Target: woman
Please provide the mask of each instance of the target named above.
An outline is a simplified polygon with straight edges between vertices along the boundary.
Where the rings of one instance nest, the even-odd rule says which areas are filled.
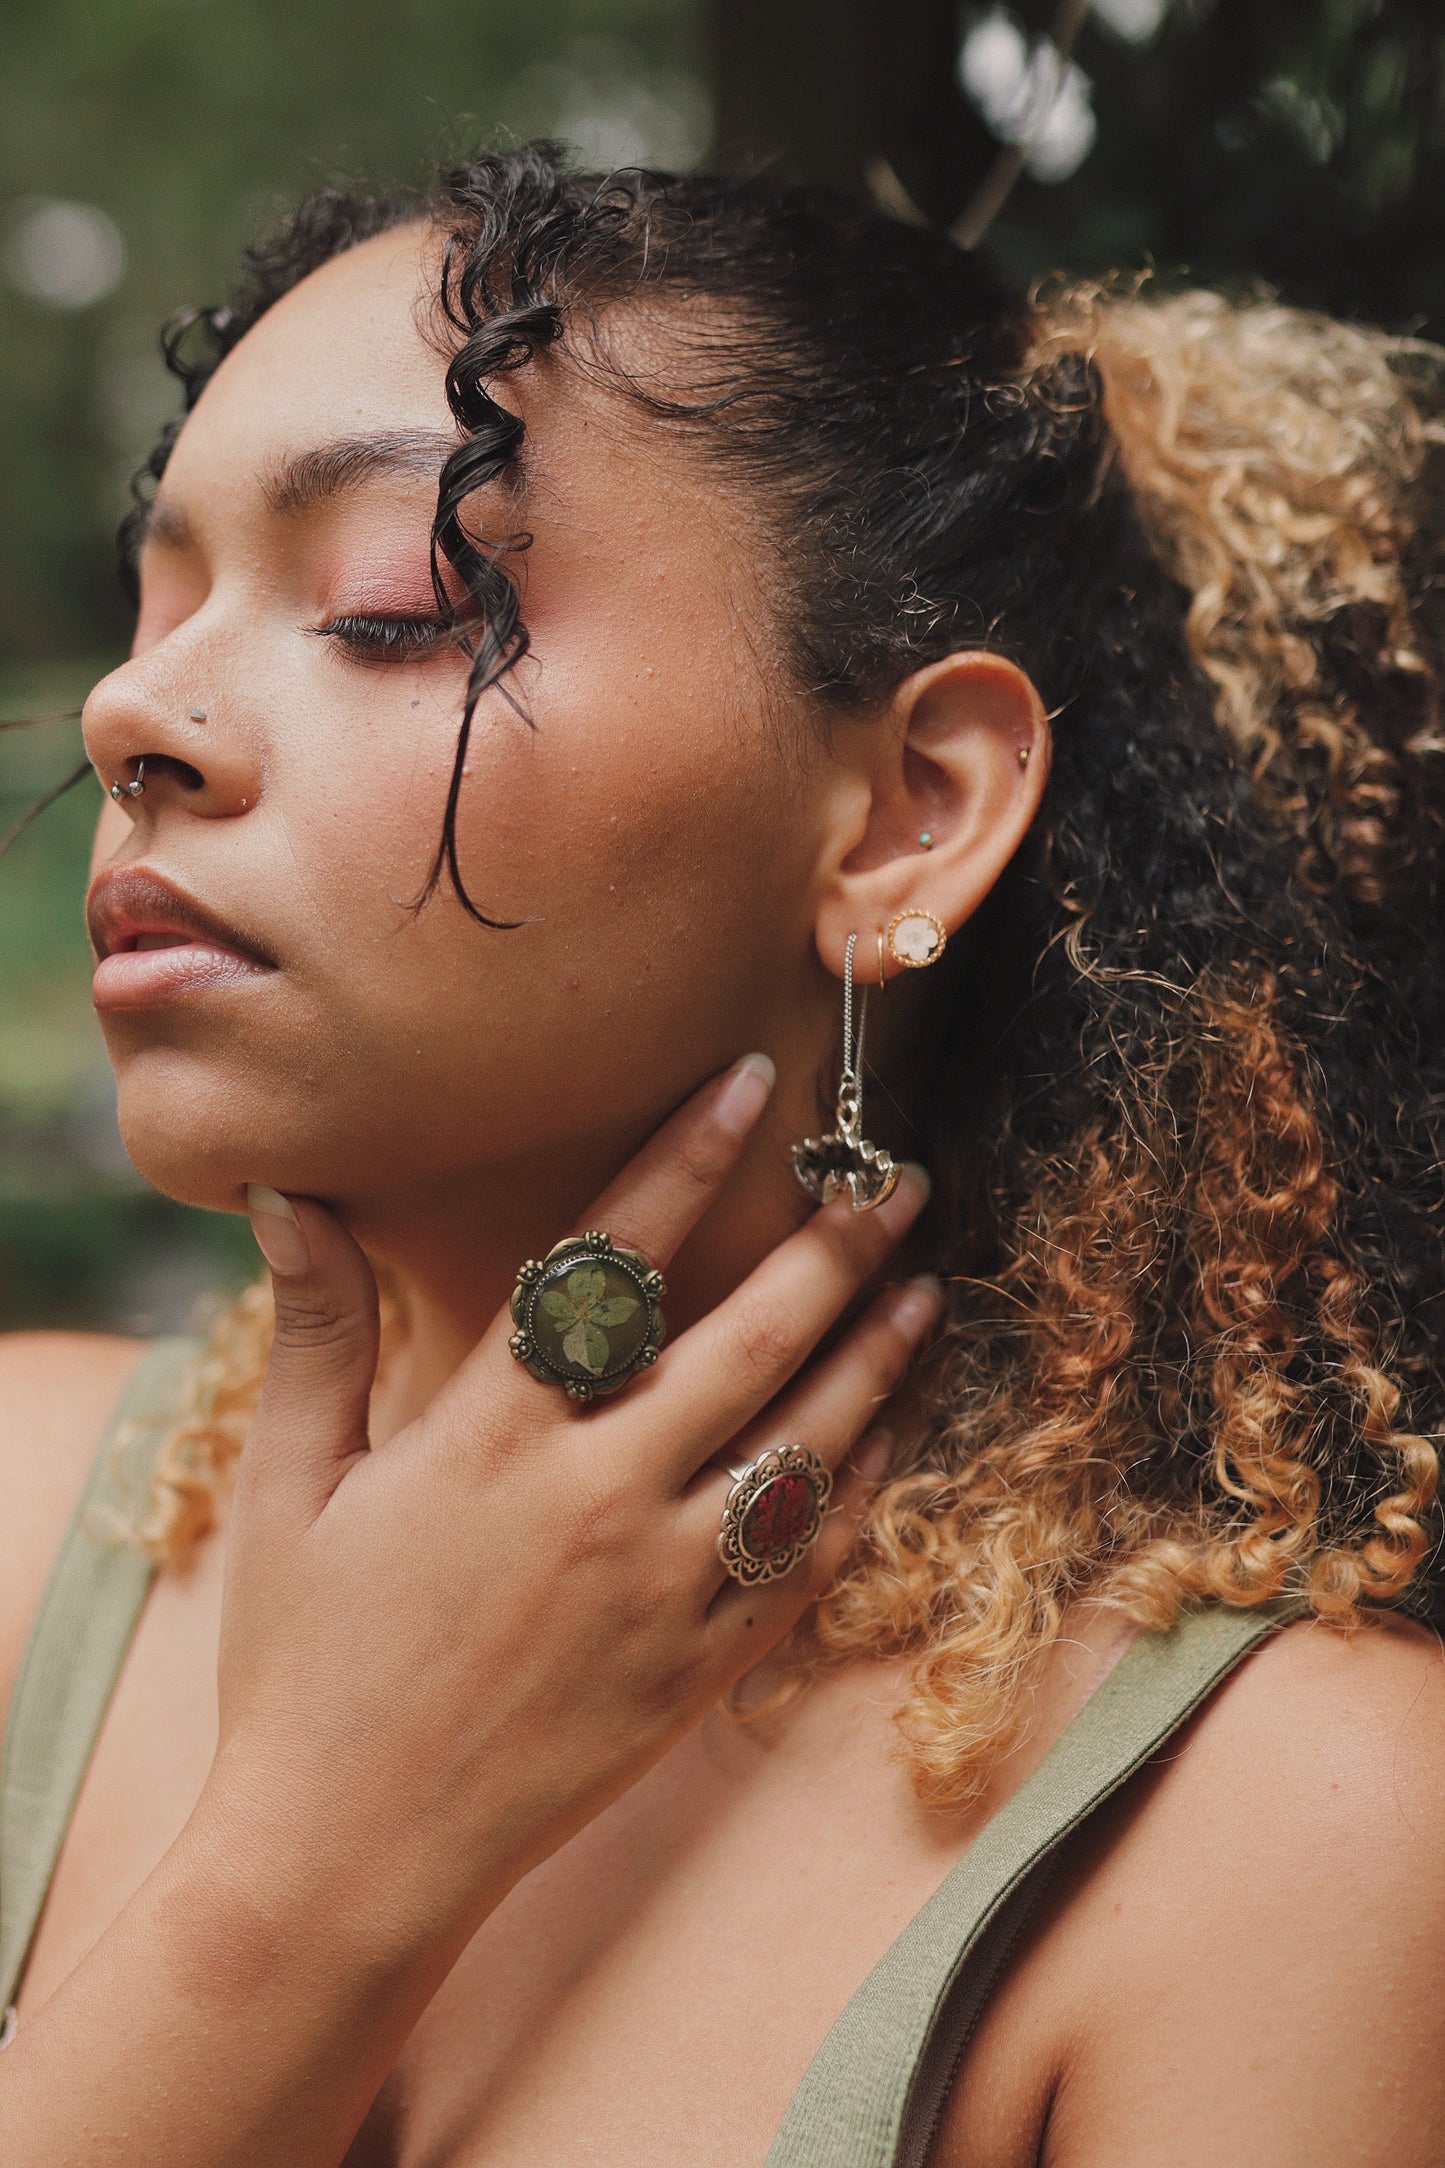
[[[1445,1696],[1424,1605],[1441,1397],[1438,660],[1427,625],[1438,355],[1265,304],[1066,291],[1035,307],[974,258],[822,194],[764,181],[570,178],[537,147],[477,161],[421,201],[324,193],[171,348],[190,414],[160,445],[129,541],[141,603],[134,655],[87,703],[87,750],[109,792],[88,910],[128,1149],[163,1190],[252,1217],[275,1295],[243,1298],[182,1393],[151,1364],[112,1436],[144,1499],[129,1545],[96,1535],[94,1492],[42,1605],[42,1586],[138,1351],[106,1340],[18,1339],[4,1353],[4,1661],[14,1692],[6,1816],[39,1928],[7,1896],[0,1932],[28,1943],[0,2098],[7,2163],[977,2163],[1437,2161],[1445,2102]]]

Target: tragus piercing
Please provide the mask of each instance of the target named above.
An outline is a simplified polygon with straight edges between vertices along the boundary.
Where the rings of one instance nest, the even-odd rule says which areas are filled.
[[[117,803],[122,803],[127,799],[136,799],[143,795],[145,790],[145,775],[146,755],[136,760],[136,777],[128,783],[118,779],[112,782],[109,791],[110,798]]]
[[[825,1204],[847,1193],[855,1213],[878,1207],[892,1194],[902,1171],[886,1152],[864,1137],[862,1125],[862,1055],[867,996],[865,986],[856,1039],[854,1033],[854,953],[859,936],[853,932],[846,942],[843,990],[843,1047],[834,1132],[792,1146],[795,1176],[811,1198]]]

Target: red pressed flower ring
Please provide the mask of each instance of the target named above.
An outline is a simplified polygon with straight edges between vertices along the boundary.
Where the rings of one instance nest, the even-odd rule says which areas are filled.
[[[832,1474],[806,1445],[796,1444],[767,1450],[743,1468],[731,1471],[735,1479],[726,1502],[717,1546],[719,1557],[727,1573],[745,1586],[770,1581],[790,1571],[816,1540],[831,1492]]]

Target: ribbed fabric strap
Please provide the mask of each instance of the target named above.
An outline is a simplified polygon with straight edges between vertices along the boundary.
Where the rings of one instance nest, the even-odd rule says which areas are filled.
[[[1282,1606],[1248,1613],[1216,1607],[1188,1614],[1166,1635],[1141,1634],[1014,1797],[989,1821],[942,1886],[886,1954],[841,2014],[800,2084],[767,2159],[767,2168],[921,2168],[950,2078],[987,1992],[1009,1952],[1040,1879],[1037,1870],[1100,1804],[1147,1761],[1248,1651],[1294,1612]],[[976,1951],[985,1962],[961,1979]]]
[[[158,1449],[178,1409],[182,1377],[198,1345],[188,1338],[155,1341],[143,1354],[102,1442],[32,1625],[8,1716],[0,1775],[0,2011],[13,2001],[97,1733],[154,1575],[146,1556],[116,1536],[117,1521],[144,1502]]]

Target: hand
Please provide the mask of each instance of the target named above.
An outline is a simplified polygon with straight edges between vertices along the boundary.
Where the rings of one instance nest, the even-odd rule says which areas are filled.
[[[887,1206],[859,1216],[844,1201],[821,1210],[619,1396],[581,1412],[512,1359],[505,1310],[424,1415],[374,1452],[365,1430],[377,1348],[375,1283],[361,1250],[318,1203],[254,1192],[253,1215],[274,1269],[277,1337],[259,1409],[240,1464],[228,1557],[220,1664],[220,1744],[213,1781],[274,1833],[290,1827],[310,1868],[405,1920],[404,1932],[457,1947],[511,1884],[629,1785],[787,1630],[844,1559],[887,1450],[855,1466],[846,1460],[939,1311],[936,1282],[889,1290],[801,1377],[818,1343],[911,1224],[928,1194],[922,1171],[908,1170]],[[666,1125],[585,1217],[663,1267],[726,1180],[766,1099],[770,1078],[756,1061],[707,1086]],[[823,1530],[807,1559],[779,1582],[746,1590],[726,1579],[714,1548],[731,1479],[718,1464],[800,1440],[840,1473]]]

